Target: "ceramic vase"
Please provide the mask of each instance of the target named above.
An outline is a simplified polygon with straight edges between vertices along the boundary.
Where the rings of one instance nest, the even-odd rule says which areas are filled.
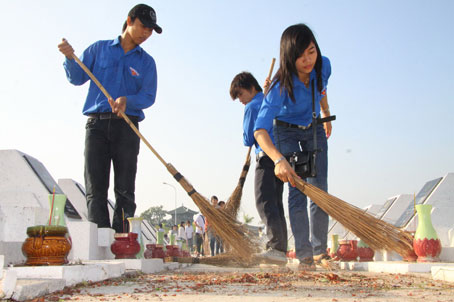
[[[129,221],[130,233],[135,233],[138,235],[137,240],[140,246],[140,251],[137,253],[136,258],[143,258],[144,249],[143,236],[142,238],[141,226],[143,219],[142,217],[130,217],[126,219]]]
[[[71,244],[67,237],[68,229],[63,226],[50,226],[38,225],[40,226],[27,227],[27,233],[28,237],[22,245],[22,252],[26,258],[26,265],[62,265],[68,263],[67,256],[69,253],[71,248]]]
[[[360,240],[357,245],[357,247],[359,259],[360,262],[366,262],[373,261],[374,254],[374,250],[367,245],[363,240]]]
[[[140,246],[137,240],[138,235],[135,233],[116,233],[114,236],[115,240],[111,246],[111,252],[115,255],[115,259],[135,259],[136,255],[140,250]]]
[[[358,256],[357,245],[357,240],[340,240],[339,243],[339,247],[336,254],[342,262],[343,261],[356,261]]]
[[[432,224],[431,218],[431,214],[432,206],[428,204],[422,204],[416,205],[416,209],[418,216],[418,225],[415,234],[413,242],[413,246],[415,253],[418,257],[417,262],[434,262],[438,261],[438,257],[442,249],[441,242]]]
[[[339,235],[335,234],[331,236],[330,248],[328,246],[327,253],[332,259],[337,260],[338,260],[337,253],[338,247],[339,249],[339,243],[338,236]]]
[[[49,203],[49,225],[66,227],[64,211],[66,202],[66,196],[63,194],[50,194],[48,195]]]
[[[163,245],[164,243],[164,231],[162,230],[158,230],[157,235],[157,244]]]

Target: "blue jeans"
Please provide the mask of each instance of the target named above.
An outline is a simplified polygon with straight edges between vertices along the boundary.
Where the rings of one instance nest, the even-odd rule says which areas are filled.
[[[308,216],[307,203],[307,196],[302,193],[296,188],[289,186],[289,195],[288,199],[289,207],[290,224],[294,236],[295,244],[296,258],[301,259],[315,255],[326,253],[327,245],[327,239],[329,216],[311,200],[310,205],[310,212]],[[313,142],[313,131],[312,127],[305,130],[278,126],[274,126],[273,132],[276,142],[276,146],[281,153],[285,155],[300,150],[298,142],[301,142],[302,149],[310,151],[314,149]],[[327,170],[328,166],[327,157],[327,153],[328,149],[326,135],[322,124],[317,126],[317,149],[322,150],[316,154],[316,165],[317,177],[304,179],[309,183],[325,191],[328,189],[327,180]]]

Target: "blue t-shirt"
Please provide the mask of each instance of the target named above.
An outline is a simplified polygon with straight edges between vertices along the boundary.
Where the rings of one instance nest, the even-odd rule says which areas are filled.
[[[253,145],[255,146],[255,153],[258,154],[262,149],[258,144],[254,137],[254,126],[260,109],[264,98],[263,92],[258,92],[249,103],[245,106],[243,122],[243,139],[244,145],[249,147]],[[274,138],[271,132],[270,136],[274,145]]]
[[[157,76],[156,67],[154,59],[139,46],[136,47],[125,54],[118,38],[112,40],[108,40],[95,42],[84,51],[80,59],[91,71],[112,97],[114,100],[121,96],[126,96],[127,100],[126,108],[125,112],[127,115],[138,116],[140,121],[144,119],[143,109],[150,107],[155,101],[157,86]],[[83,114],[87,115],[92,113],[111,112],[112,111],[107,99],[95,83],[91,81],[87,97],[83,109]],[[71,60],[65,59],[64,66],[68,81],[75,85],[81,85],[88,81],[89,77],[77,63],[75,60]]]
[[[280,94],[280,83],[277,83],[268,93],[260,109],[256,122],[254,130],[265,129],[269,134],[272,133],[273,119],[275,119],[293,124],[305,126],[309,125],[312,121],[312,97],[311,86],[308,88],[302,83],[296,75],[293,75],[293,91],[296,102],[293,102],[284,88]],[[320,110],[320,101],[326,94],[328,80],[331,74],[331,65],[328,58],[322,56],[322,66],[321,75],[323,88],[321,94],[318,90],[315,68],[310,75],[310,80],[314,81],[315,97],[315,111],[319,116]]]

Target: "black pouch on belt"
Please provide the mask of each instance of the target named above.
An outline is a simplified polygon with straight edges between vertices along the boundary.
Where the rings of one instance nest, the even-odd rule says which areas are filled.
[[[316,177],[316,151],[298,151],[292,153],[285,156],[287,160],[295,171],[297,175],[301,177],[301,178]]]

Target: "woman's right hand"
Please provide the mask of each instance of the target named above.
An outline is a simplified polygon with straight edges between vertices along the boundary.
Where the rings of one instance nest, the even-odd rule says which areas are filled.
[[[292,187],[295,187],[296,183],[294,178],[299,178],[299,177],[290,165],[288,161],[285,159],[281,161],[280,161],[275,167],[274,171],[277,178],[284,182],[289,182]]]

